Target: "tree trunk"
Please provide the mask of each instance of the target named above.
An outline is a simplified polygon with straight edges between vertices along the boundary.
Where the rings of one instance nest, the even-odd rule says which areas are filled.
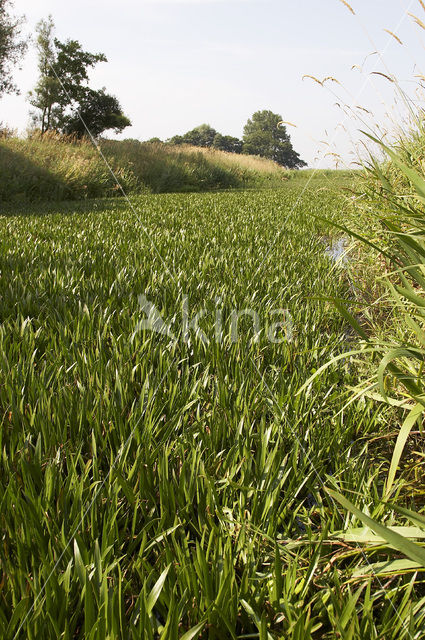
[[[45,108],[44,106],[42,115],[41,132],[43,136],[46,130],[45,121],[46,111],[46,107]]]
[[[49,105],[48,110],[47,126],[46,130],[48,130],[50,129],[51,119],[51,115],[52,105]]]

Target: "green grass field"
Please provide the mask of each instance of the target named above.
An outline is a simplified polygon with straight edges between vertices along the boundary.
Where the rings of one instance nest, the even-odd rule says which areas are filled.
[[[424,588],[413,572],[375,577],[371,565],[388,559],[388,548],[375,544],[370,553],[345,531],[361,524],[331,499],[324,486],[339,490],[373,515],[383,515],[378,504],[394,441],[394,409],[362,397],[347,405],[349,386],[358,383],[360,365],[353,358],[340,359],[300,394],[301,385],[322,365],[353,347],[349,326],[326,297],[352,298],[356,293],[343,265],[335,264],[325,251],[330,228],[310,215],[317,214],[344,223],[351,214],[342,186],[352,186],[348,176],[316,178],[298,201],[304,183],[301,175],[280,190],[205,194],[146,195],[133,198],[134,211],[120,198],[9,209],[1,218],[0,433],[1,544],[0,635],[3,639],[177,639],[385,639],[422,638],[425,621]],[[170,331],[155,331],[139,324],[146,319],[146,299],[155,307]],[[235,313],[250,309],[234,328]],[[181,318],[186,304],[190,326]],[[191,320],[200,312],[198,331]],[[254,333],[253,312],[259,325]]]

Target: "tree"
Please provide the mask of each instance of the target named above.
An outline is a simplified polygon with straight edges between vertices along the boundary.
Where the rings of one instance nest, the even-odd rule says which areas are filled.
[[[4,94],[8,93],[19,92],[12,78],[12,68],[17,63],[24,53],[27,47],[26,41],[21,38],[21,29],[23,18],[15,18],[8,13],[8,10],[13,7],[11,0],[0,0],[0,97]]]
[[[56,55],[53,35],[54,29],[54,24],[50,15],[47,20],[42,20],[38,23],[36,28],[37,36],[36,46],[38,57],[38,67],[40,75],[39,79],[33,91],[29,92],[30,104],[41,112],[33,114],[33,119],[35,124],[40,124],[42,134],[56,124],[60,117],[60,104],[63,100],[60,83],[54,72],[56,61]]]
[[[116,97],[106,93],[104,89],[96,91],[91,89],[87,89],[79,103],[73,110],[71,114],[63,119],[63,129],[64,133],[74,135],[80,138],[87,134],[87,128],[94,137],[99,136],[104,130],[114,130],[115,133],[119,133],[125,128],[131,125],[130,121],[123,113],[120,105]]]
[[[184,138],[185,137],[180,135],[176,135],[171,138],[165,141],[169,144],[174,145],[180,145],[185,144]]]
[[[299,168],[307,165],[293,149],[286,127],[281,124],[282,120],[281,116],[268,110],[262,110],[253,114],[252,118],[248,120],[244,128],[243,145],[243,153],[251,155],[257,155],[268,158],[287,168]]]
[[[34,121],[40,125],[42,134],[51,129],[64,133],[72,133],[78,136],[85,135],[86,131],[79,115],[84,119],[91,133],[96,136],[108,129],[121,131],[132,123],[125,117],[117,100],[114,96],[107,94],[105,89],[95,91],[88,86],[89,77],[88,70],[100,62],[107,62],[106,56],[101,53],[94,54],[84,51],[78,41],[69,39],[63,43],[54,37],[54,24],[50,15],[48,20],[42,20],[37,26],[37,45],[40,77],[34,89],[30,94],[30,104],[38,110],[34,116]]]
[[[214,138],[212,146],[217,149],[228,152],[233,153],[242,153],[243,143],[240,139],[229,135],[223,135],[218,132]]]
[[[203,147],[212,147],[214,139],[217,133],[210,125],[206,124],[202,124],[186,134],[184,138],[187,138],[189,144],[196,146]]]

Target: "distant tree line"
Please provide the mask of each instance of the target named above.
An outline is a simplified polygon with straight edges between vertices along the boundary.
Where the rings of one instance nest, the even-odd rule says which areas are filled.
[[[229,135],[223,135],[219,133],[208,124],[203,124],[182,135],[177,135],[168,140],[169,143],[174,145],[185,144],[202,147],[209,147],[233,153],[242,153],[243,143],[240,139]]]
[[[300,168],[307,165],[293,148],[287,129],[282,122],[283,117],[268,110],[262,110],[253,114],[252,118],[248,120],[244,128],[243,140],[229,135],[223,135],[207,124],[203,124],[182,135],[176,135],[166,141],[167,144],[178,145],[186,144],[199,147],[211,148],[233,153],[241,153],[251,155],[256,155],[270,159],[287,168]],[[152,138],[150,142],[161,142],[159,138]]]

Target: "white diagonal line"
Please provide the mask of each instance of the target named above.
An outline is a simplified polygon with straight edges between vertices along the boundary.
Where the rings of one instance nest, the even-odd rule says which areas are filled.
[[[112,167],[105,156],[100,146],[88,127],[79,110],[77,110],[77,114],[81,121],[91,141],[117,185],[124,198],[139,222],[145,235],[147,237],[166,270],[173,280],[175,281],[175,277],[171,272],[152,239],[148,233],[146,228],[141,219],[138,212],[133,205],[118,178]],[[49,66],[51,70],[60,84],[71,104],[72,99],[68,91],[64,85],[61,79],[58,75],[53,65],[47,60]]]

